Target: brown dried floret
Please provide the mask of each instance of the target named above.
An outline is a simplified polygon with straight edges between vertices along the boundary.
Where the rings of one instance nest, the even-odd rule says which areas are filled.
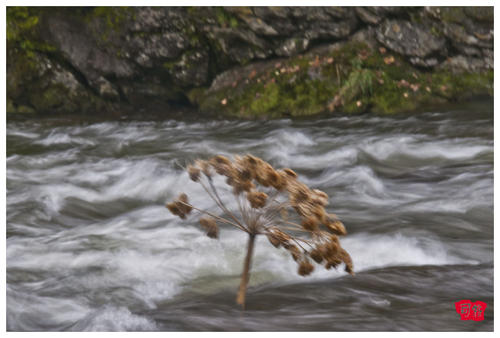
[[[332,232],[337,235],[346,235],[347,233],[345,227],[341,221],[337,220],[330,220],[325,224],[328,229]]]
[[[214,218],[210,217],[201,217],[199,221],[201,225],[207,232],[207,236],[211,238],[216,238],[218,237],[219,229],[216,222]]]
[[[199,178],[200,178],[201,170],[198,168],[192,165],[188,165],[187,169],[190,179],[195,182],[198,182]]]
[[[214,163],[217,163],[227,165],[229,166],[232,165],[232,162],[226,157],[222,155],[217,155],[212,158],[212,159]]]
[[[318,230],[319,223],[317,218],[315,217],[308,217],[304,219],[303,220],[301,224],[304,229],[310,231],[314,231]]]
[[[208,177],[211,177],[212,175],[212,171],[209,162],[202,160],[197,160],[195,163],[196,166],[200,168],[203,173],[204,174]]]
[[[282,169],[284,173],[288,175],[291,178],[295,179],[299,176],[291,169],[289,168],[285,168],[283,169]]]
[[[309,201],[311,196],[308,188],[304,185],[299,185],[296,190],[293,191],[293,196],[297,203],[304,203]]]
[[[325,265],[325,268],[328,270],[332,268],[337,268],[342,262],[339,258],[335,257],[328,260],[327,261]]]
[[[186,219],[186,214],[189,214],[192,210],[192,206],[188,204],[188,198],[186,194],[182,193],[178,197],[175,201],[167,204],[166,206],[172,214],[178,216],[182,219]]]
[[[340,242],[338,236],[334,234],[331,234],[329,237],[329,239],[330,241],[335,243],[339,246],[340,246]]]
[[[233,193],[237,195],[243,192],[248,192],[252,190],[255,186],[251,181],[244,181],[236,180],[232,180],[233,192]]]
[[[260,162],[258,161],[262,161],[261,159],[249,154],[248,154],[244,156],[243,160],[251,166],[255,166]]]
[[[286,184],[286,180],[282,179],[282,177],[279,172],[273,170],[273,171],[268,173],[268,177],[267,178],[269,185],[279,191],[285,188]]]
[[[324,206],[328,205],[328,195],[324,192],[320,190],[316,189],[313,189],[312,191],[314,195],[313,200],[314,203],[319,204],[324,207]]]
[[[282,170],[278,170],[276,171],[280,176],[281,180],[285,186],[285,189],[289,180],[291,180],[293,179]]]
[[[321,251],[319,249],[315,248],[309,252],[309,256],[317,263],[321,263],[323,261],[323,257]]]
[[[276,248],[278,248],[280,245],[280,241],[274,234],[270,233],[266,233],[266,236],[271,244]]]
[[[289,241],[291,238],[289,235],[280,230],[276,228],[273,228],[272,232],[281,243],[282,244]]]
[[[170,202],[172,203],[168,203],[166,206],[170,212],[174,215],[178,216],[183,219],[185,219],[186,216],[185,215],[179,207],[178,203],[174,202]]]
[[[318,204],[314,205],[313,203],[311,210],[311,214],[315,217],[317,218],[320,223],[326,223],[327,221],[327,215],[324,208],[320,205]]]
[[[308,260],[302,260],[299,265],[298,271],[299,275],[304,276],[311,274],[314,269],[314,267],[312,263]]]
[[[296,261],[302,256],[302,253],[300,249],[295,245],[290,245],[287,249],[290,253],[295,262]]]
[[[271,185],[271,181],[270,176],[272,176],[275,171],[273,167],[268,163],[266,162],[262,162],[257,168],[255,178],[258,183],[266,187],[272,186]]]
[[[184,214],[188,214],[192,211],[192,207],[189,203],[188,197],[185,193],[181,193],[177,199],[176,203],[178,204],[179,209],[181,209]]]
[[[247,193],[247,198],[252,208],[261,208],[265,206],[268,197],[266,193],[262,192],[254,191],[250,191],[252,192]]]
[[[210,163],[216,172],[217,174],[222,175],[228,177],[232,177],[234,174],[234,168],[232,163],[229,159],[224,156],[220,155],[217,155],[210,160]]]
[[[237,171],[237,178],[242,181],[247,181],[252,179],[252,174],[250,169],[248,168],[238,168]]]
[[[342,248],[341,249],[339,255],[342,261],[344,262],[345,266],[345,271],[352,275],[354,275],[353,266],[352,260],[349,254]]]
[[[215,171],[220,175],[222,175],[228,177],[232,177],[234,174],[234,170],[232,167],[222,164],[216,164],[218,165],[214,166]]]
[[[340,246],[339,244],[333,241],[331,241],[326,244],[325,245],[327,257],[335,256],[338,253]]]

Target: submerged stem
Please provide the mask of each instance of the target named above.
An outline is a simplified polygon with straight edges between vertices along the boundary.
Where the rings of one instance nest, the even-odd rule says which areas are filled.
[[[249,280],[250,276],[249,272],[251,264],[251,261],[253,253],[255,240],[256,235],[251,233],[249,236],[248,244],[247,248],[247,252],[244,263],[244,267],[243,272],[241,278],[240,285],[237,297],[237,303],[241,305],[244,310],[245,308],[245,299],[247,287]]]

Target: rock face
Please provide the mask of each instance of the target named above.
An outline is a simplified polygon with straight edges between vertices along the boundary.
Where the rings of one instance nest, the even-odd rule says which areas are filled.
[[[42,114],[65,113],[93,114],[102,113],[130,114],[153,111],[167,114],[172,106],[217,110],[216,105],[210,103],[215,94],[232,87],[235,93],[246,91],[257,73],[268,72],[277,63],[288,63],[305,58],[309,60],[293,73],[296,78],[290,85],[301,79],[319,83],[329,80],[315,66],[316,58],[323,60],[336,69],[332,75],[338,83],[338,92],[323,98],[315,112],[326,110],[333,99],[341,93],[342,82],[348,80],[348,75],[337,70],[351,67],[353,60],[362,60],[358,70],[368,66],[362,56],[355,55],[343,65],[339,58],[328,63],[332,52],[351,43],[364,43],[370,52],[382,50],[419,72],[433,73],[437,72],[486,74],[493,70],[493,7],[455,7],[406,8],[400,7],[174,7],[93,7],[78,8],[8,7],[7,12],[7,92],[8,112],[36,112]],[[277,111],[292,111],[301,116],[300,110],[290,102],[290,107]],[[346,95],[341,105],[347,105],[348,96],[355,100],[358,95]],[[310,113],[310,107],[303,107],[304,113]],[[389,58],[384,64],[391,66]]]

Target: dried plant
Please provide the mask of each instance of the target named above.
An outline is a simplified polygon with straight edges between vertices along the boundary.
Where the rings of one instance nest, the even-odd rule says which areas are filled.
[[[303,276],[309,275],[315,267],[311,260],[319,264],[323,264],[326,269],[336,268],[344,262],[346,272],[353,274],[353,263],[348,253],[341,247],[338,236],[347,234],[345,227],[335,214],[327,213],[324,208],[328,203],[328,196],[325,192],[310,188],[298,180],[298,175],[291,169],[276,170],[268,163],[252,155],[235,156],[233,161],[219,154],[209,160],[197,160],[194,164],[187,167],[187,171],[192,181],[199,183],[222,212],[221,215],[197,208],[189,203],[188,196],[182,192],[174,202],[166,204],[171,213],[183,219],[194,209],[205,215],[198,221],[209,237],[218,239],[219,231],[219,224],[226,224],[237,228],[247,233],[249,237],[246,255],[236,302],[244,308],[246,291],[249,279],[249,274],[256,236],[265,235],[271,244],[277,248],[281,247],[289,252],[298,265],[298,273]],[[237,204],[237,210],[230,210],[221,198],[214,182],[214,175],[223,175]]]

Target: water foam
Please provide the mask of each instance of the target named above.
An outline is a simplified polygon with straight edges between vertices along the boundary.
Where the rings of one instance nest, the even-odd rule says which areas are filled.
[[[360,147],[364,152],[380,160],[387,160],[395,156],[404,156],[424,160],[430,160],[441,159],[457,161],[473,158],[481,154],[491,152],[492,148],[490,146],[474,144],[475,139],[446,140],[438,141],[420,135],[414,136],[409,136],[397,135],[381,139],[378,137],[369,138],[364,140]]]

